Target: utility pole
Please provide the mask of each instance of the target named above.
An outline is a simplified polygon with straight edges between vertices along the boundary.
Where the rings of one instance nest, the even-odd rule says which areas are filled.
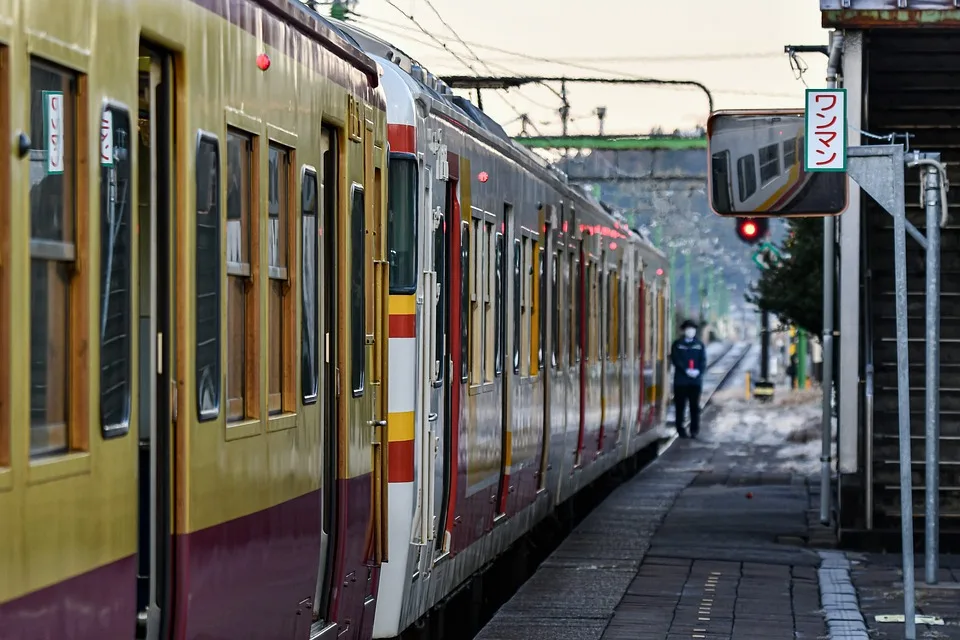
[[[564,138],[568,135],[568,123],[570,107],[567,98],[566,83],[564,80],[561,84],[561,99],[562,103],[559,112],[561,117],[562,129],[562,134]],[[564,173],[569,175],[569,148],[565,147],[563,150],[564,158]]]

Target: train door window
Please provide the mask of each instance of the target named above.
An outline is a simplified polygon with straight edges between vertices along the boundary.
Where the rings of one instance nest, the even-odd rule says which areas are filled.
[[[350,323],[351,331],[351,388],[354,397],[362,396],[365,389],[365,329],[366,268],[365,207],[364,189],[361,185],[353,183],[351,193],[351,240],[351,293],[350,297],[351,315]]]
[[[481,346],[483,353],[483,377],[485,382],[492,382],[494,378],[494,360],[495,324],[492,300],[495,276],[493,267],[494,263],[495,244],[494,237],[494,224],[487,221],[484,225],[483,243],[484,247],[484,259],[483,263],[484,275],[481,283],[483,299],[483,341]]]
[[[579,364],[582,356],[582,315],[584,308],[584,300],[582,284],[583,272],[580,258],[577,254],[573,254],[574,266],[574,276],[572,285],[573,291],[571,298],[571,359],[573,363]]]
[[[503,303],[504,277],[504,233],[497,232],[495,242],[495,277],[494,302],[495,308],[494,313],[495,321],[494,344],[494,373],[497,378],[503,373],[503,358],[505,311],[506,307]]]
[[[541,302],[540,297],[541,289],[540,285],[542,272],[538,268],[537,263],[540,252],[540,241],[531,241],[532,248],[529,255],[529,271],[531,283],[528,296],[529,314],[530,349],[529,354],[529,371],[531,376],[536,375],[539,371],[542,355],[541,342],[542,338],[540,322],[541,308]]]
[[[460,247],[461,251],[460,262],[461,284],[461,316],[460,320],[461,326],[461,382],[466,382],[468,378],[469,366],[469,307],[470,303],[469,280],[470,223],[462,220],[461,225],[461,242]]]
[[[514,240],[514,257],[513,262],[514,270],[513,301],[514,305],[513,314],[513,364],[514,374],[520,374],[520,355],[521,333],[522,311],[522,280],[521,276],[522,268],[522,248],[521,241],[519,238]]]
[[[550,312],[546,306],[546,282],[544,278],[545,250],[543,246],[538,243],[538,247],[535,252],[538,262],[537,280],[538,284],[536,290],[539,298],[536,307],[538,329],[537,350],[537,354],[538,370],[542,370],[544,362],[544,344],[547,334],[547,314]]]
[[[618,349],[618,337],[617,294],[618,290],[617,275],[615,271],[610,271],[607,276],[607,330],[608,360],[615,362],[618,358],[617,347]]]
[[[532,271],[530,251],[531,240],[525,237],[521,241],[522,254],[521,263],[522,267],[521,276],[521,344],[528,345],[528,349],[521,349],[521,377],[527,377],[530,373],[530,357],[531,353],[529,347],[532,343],[530,319],[531,311],[531,287]]]
[[[749,154],[737,159],[738,175],[739,197],[740,201],[744,202],[756,192],[757,184],[755,155]]]
[[[78,219],[77,193],[82,174],[79,170],[78,123],[84,122],[82,114],[78,114],[80,76],[33,58],[30,67],[31,101],[31,138],[35,141],[30,156],[31,189],[29,202],[30,236],[30,455],[35,457],[86,449],[87,437],[80,423],[83,419],[80,411],[85,370],[78,360],[83,328],[85,275],[80,275],[75,267],[81,247],[76,245],[76,229],[84,223]]]
[[[562,269],[561,254],[559,251],[554,251],[552,255],[551,283],[551,343],[551,365],[554,369],[560,364],[560,320],[562,312],[558,283],[558,272]]]
[[[101,114],[100,177],[100,258],[100,408],[101,428],[104,436],[119,435],[128,432],[131,400],[132,300],[131,292],[132,256],[131,157],[129,146],[131,140],[129,112],[121,107],[107,106]]]
[[[473,260],[470,266],[470,290],[471,314],[470,321],[473,329],[471,337],[471,362],[470,375],[471,383],[475,385],[482,383],[485,367],[486,355],[485,342],[486,334],[484,306],[484,284],[486,273],[486,258],[485,223],[479,219],[473,219]]]
[[[783,163],[784,171],[789,170],[797,161],[797,142],[796,138],[788,138],[783,141]]]
[[[204,134],[199,137],[196,155],[196,283],[196,343],[195,347],[198,420],[203,421],[215,419],[219,416],[221,389],[221,377],[220,346],[221,334],[220,285],[221,201],[219,175],[220,167],[220,152],[219,141],[214,137]]]
[[[417,162],[415,157],[411,155],[390,154],[388,177],[388,215],[389,283],[390,294],[414,294],[417,286],[417,236],[418,222],[417,201],[418,181]]]
[[[318,283],[317,279],[319,263],[318,240],[318,182],[315,169],[304,167],[301,183],[301,213],[302,235],[301,270],[302,296],[301,359],[301,390],[304,404],[313,404],[319,399],[319,341]]]
[[[779,142],[766,146],[759,149],[759,164],[760,180],[761,184],[765,184],[780,175],[780,155]]]
[[[442,381],[445,374],[446,364],[445,359],[446,337],[445,333],[447,324],[446,320],[447,280],[445,232],[446,228],[446,217],[442,214],[434,230],[434,268],[437,274],[438,292],[435,319],[435,360],[437,368],[435,378],[436,383]]]
[[[268,412],[272,414],[296,412],[296,406],[291,393],[293,376],[291,366],[294,361],[293,345],[290,339],[294,329],[293,317],[295,296],[290,294],[290,284],[294,279],[289,268],[289,254],[291,231],[296,228],[290,224],[289,204],[291,188],[290,173],[292,151],[278,145],[270,144],[268,150],[268,291],[267,342],[269,371],[268,378]]]
[[[712,156],[712,170],[714,178],[711,182],[713,198],[717,209],[724,212],[733,210],[729,173],[730,155],[728,151],[715,152]]]
[[[260,388],[258,383],[259,363],[258,352],[259,304],[257,270],[259,236],[256,221],[257,201],[254,177],[257,173],[255,157],[256,143],[254,137],[230,128],[227,135],[227,236],[226,259],[227,283],[227,422],[233,422],[258,418]]]

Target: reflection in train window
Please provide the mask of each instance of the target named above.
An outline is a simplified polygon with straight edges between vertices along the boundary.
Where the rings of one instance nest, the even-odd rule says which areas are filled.
[[[739,194],[740,202],[744,202],[755,193],[757,187],[756,176],[756,165],[753,154],[741,157],[737,163]]]
[[[797,142],[795,138],[785,139],[783,143],[783,162],[784,170],[787,170],[797,163]]]
[[[712,184],[713,200],[715,208],[721,212],[729,212],[733,210],[731,188],[729,177],[729,152],[723,151],[712,154]]]
[[[760,170],[760,177],[761,183],[766,183],[780,175],[779,156],[779,144],[776,143],[763,147],[759,150]]]

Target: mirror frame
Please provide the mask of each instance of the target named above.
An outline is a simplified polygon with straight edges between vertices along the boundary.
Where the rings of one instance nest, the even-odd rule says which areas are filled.
[[[722,116],[794,116],[805,117],[805,109],[734,109],[714,111],[709,116],[706,127],[707,154],[706,158],[707,198],[711,212],[723,218],[742,218],[746,217],[755,218],[814,218],[835,217],[840,215],[848,209],[850,204],[850,179],[844,171],[844,204],[840,211],[833,213],[787,213],[751,212],[747,211],[732,213],[719,213],[714,207],[712,199],[712,146],[711,142],[715,118]]]

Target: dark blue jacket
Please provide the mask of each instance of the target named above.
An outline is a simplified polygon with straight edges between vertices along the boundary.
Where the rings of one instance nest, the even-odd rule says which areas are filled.
[[[707,365],[705,345],[697,337],[688,342],[683,336],[675,341],[671,347],[671,362],[674,367],[674,386],[702,386],[704,373]],[[699,369],[699,375],[694,378],[689,377],[686,372],[690,367],[691,360],[693,364],[693,369]]]

